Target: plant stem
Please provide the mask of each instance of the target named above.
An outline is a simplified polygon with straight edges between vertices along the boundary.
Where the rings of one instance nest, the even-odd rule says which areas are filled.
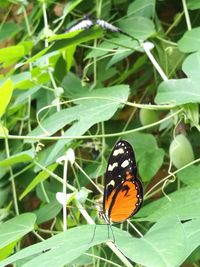
[[[179,110],[168,116],[154,123],[144,126],[129,130],[126,131],[109,134],[88,135],[77,135],[69,136],[71,135],[65,136],[41,136],[43,135],[37,136],[27,136],[7,135],[6,137],[9,139],[16,139],[21,140],[19,139],[26,140],[46,140],[53,141],[58,140],[77,139],[81,139],[96,138],[120,136],[130,134],[134,132],[142,131],[156,126],[174,117],[183,111],[183,110],[181,107]],[[4,140],[5,136],[6,135],[1,136],[0,134],[0,138],[3,138]],[[47,172],[49,171],[42,166]],[[136,104],[132,103],[134,107],[134,105]],[[39,162],[35,163],[38,164],[38,163]],[[59,178],[62,180],[60,177]]]
[[[17,199],[16,187],[15,182],[13,171],[11,166],[9,166],[10,177],[12,189],[13,197],[14,204],[15,210],[16,215],[19,215],[19,211]],[[8,141],[8,139],[6,136],[5,141],[5,145],[6,155],[8,159],[10,157],[10,153]]]
[[[185,16],[187,26],[188,30],[191,30],[192,28],[190,19],[189,14],[187,7],[186,0],[182,0],[182,3]]]
[[[66,195],[67,197],[67,172],[68,162],[67,155],[65,158],[63,172],[63,192],[64,200]],[[67,229],[67,208],[66,203],[67,202],[63,201],[63,230],[66,231]]]
[[[145,200],[150,198],[162,189],[162,188],[157,189],[157,190],[152,193],[151,193],[156,187],[164,182],[171,177],[174,176],[179,172],[184,169],[196,163],[200,162],[200,158],[197,159],[189,163],[177,170],[173,172],[172,172],[167,176],[161,180],[150,189],[145,195]]]

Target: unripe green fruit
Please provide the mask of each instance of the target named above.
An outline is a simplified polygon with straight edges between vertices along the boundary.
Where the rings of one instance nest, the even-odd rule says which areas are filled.
[[[187,138],[182,134],[178,134],[171,143],[170,146],[169,151],[169,155],[172,162],[174,166],[178,169],[191,162],[194,160],[194,155],[193,150],[191,144]]]
[[[157,122],[159,119],[158,112],[154,111],[155,110],[145,109],[140,109],[139,116],[141,124],[144,126]]]

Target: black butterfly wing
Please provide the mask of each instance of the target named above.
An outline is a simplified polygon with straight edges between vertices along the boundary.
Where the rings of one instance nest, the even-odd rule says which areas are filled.
[[[103,203],[103,209],[106,221],[120,222],[127,219],[137,212],[141,206],[143,197],[143,190],[141,181],[137,177],[137,170],[135,157],[134,152],[132,147],[126,140],[121,140],[116,143],[112,151],[109,159],[106,173],[105,178],[104,196]]]

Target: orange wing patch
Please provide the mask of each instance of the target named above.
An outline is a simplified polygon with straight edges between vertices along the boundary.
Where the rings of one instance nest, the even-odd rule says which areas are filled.
[[[113,206],[112,207],[109,213],[110,220],[113,222],[121,222],[129,218],[130,217],[137,211],[139,199],[137,196],[138,195],[138,191],[136,188],[137,186],[131,181],[125,181],[121,189],[117,194],[114,200]]]

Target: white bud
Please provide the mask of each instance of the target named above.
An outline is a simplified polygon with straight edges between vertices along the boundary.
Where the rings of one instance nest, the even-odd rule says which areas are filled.
[[[142,44],[142,45],[145,49],[152,50],[154,48],[154,44],[151,42],[148,41]]]
[[[56,161],[57,163],[61,164],[65,161],[69,161],[72,165],[75,161],[75,157],[74,150],[71,148],[69,148],[64,156],[59,157]]]
[[[74,197],[75,197],[76,193],[77,192],[66,194],[65,194],[61,192],[57,192],[56,194],[56,198],[58,202],[62,205],[66,205],[71,202]]]
[[[66,153],[66,156],[67,158],[70,162],[72,165],[75,161],[75,157],[74,150],[71,148],[69,148]]]

